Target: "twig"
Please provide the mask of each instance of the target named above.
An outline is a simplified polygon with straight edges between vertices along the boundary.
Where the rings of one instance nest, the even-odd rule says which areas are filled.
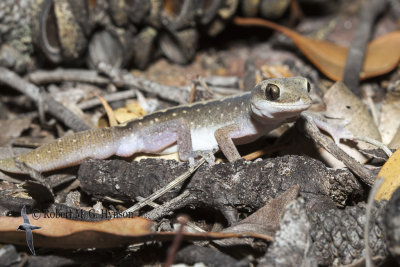
[[[390,149],[382,143],[374,139],[368,137],[360,136],[355,136],[354,139],[357,140],[363,141],[373,145],[383,150],[385,154],[389,157],[393,154],[391,150],[390,152]]]
[[[349,49],[347,54],[346,63],[343,75],[343,81],[350,90],[358,96],[361,97],[361,91],[359,85],[360,75],[364,61],[366,47],[371,34],[372,27],[374,22],[376,18],[384,9],[386,5],[387,1],[385,0],[368,0],[361,9],[358,24],[356,29]]]
[[[110,103],[110,102],[122,100],[130,98],[136,96],[136,90],[124,90],[126,91],[121,91],[105,95],[102,96],[106,101]],[[100,100],[98,98],[94,98],[86,101],[82,102],[77,105],[80,109],[84,110],[92,108],[101,104]]]
[[[197,81],[192,81],[192,83],[190,93],[189,103],[193,103],[195,98],[195,95],[197,87]]]
[[[176,197],[166,202],[154,209],[144,214],[142,217],[152,220],[158,220],[167,214],[168,214],[177,209],[181,208],[190,204],[190,198],[189,201],[190,195],[189,191],[184,191],[183,193]]]
[[[373,174],[361,164],[345,152],[340,148],[333,142],[328,138],[323,135],[318,129],[313,120],[304,114],[300,114],[305,123],[304,126],[304,131],[320,146],[326,150],[336,158],[341,161],[352,171],[365,183],[371,186],[374,184],[375,179]]]
[[[176,87],[164,85],[138,77],[134,77],[131,73],[118,69],[117,69],[112,66],[102,62],[98,65],[98,69],[107,75],[112,78],[113,82],[117,83],[118,86],[123,85],[127,86],[131,86],[135,88],[148,93],[155,94],[159,96],[164,99],[182,104],[188,102],[190,92],[185,88]]]
[[[242,156],[246,161],[251,161],[261,157],[265,155],[273,153],[278,151],[282,151],[282,150],[287,148],[288,146],[289,145],[281,144],[279,145],[267,146],[263,148],[252,152],[246,155]]]
[[[182,104],[188,102],[190,92],[188,91],[186,87],[176,87],[163,85],[141,78],[135,77],[127,71],[116,69],[102,62],[99,66],[99,70],[112,78],[114,82],[116,82],[118,86],[130,86],[145,92],[158,95],[164,99]],[[57,83],[64,82],[79,82],[105,85],[111,82],[110,78],[104,77],[98,74],[98,72],[93,70],[77,69],[58,69],[53,71],[39,71],[33,72],[27,75],[28,79],[35,84]],[[212,91],[226,95],[241,93],[240,91],[233,89],[214,86],[209,86]],[[93,102],[88,106],[95,105],[99,105],[99,102]],[[199,87],[200,90],[206,90],[202,87]],[[106,98],[108,102],[116,100],[110,100]],[[88,108],[85,105],[82,109]]]
[[[46,93],[42,93],[43,101],[45,110],[67,126],[75,131],[81,131],[91,129],[87,124],[59,102],[53,99],[50,95]],[[40,99],[40,89],[33,84],[25,81],[19,76],[15,73],[5,68],[0,67],[0,82],[5,84],[13,88],[26,95],[37,104],[39,103]]]
[[[143,201],[136,204],[130,208],[129,208],[122,213],[122,217],[125,213],[132,213],[147,205],[151,202],[160,197],[172,189],[176,186],[184,181],[191,176],[192,173],[196,170],[205,162],[205,158],[201,158],[195,165],[189,168],[189,170],[184,173],[164,187],[154,193],[148,197]]]
[[[80,82],[96,84],[100,84],[104,85],[109,83],[111,79],[104,77],[100,76],[95,70],[75,69],[58,69],[50,71],[36,71],[28,74],[27,76],[30,81],[36,84],[58,83],[63,82]]]
[[[164,266],[167,267],[173,266],[172,265],[175,259],[176,254],[182,242],[184,228],[187,222],[187,219],[181,218],[180,225],[178,232],[176,234],[172,244],[169,250],[166,262]]]

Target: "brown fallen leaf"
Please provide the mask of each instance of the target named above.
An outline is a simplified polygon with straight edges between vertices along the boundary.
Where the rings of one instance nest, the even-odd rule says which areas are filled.
[[[140,106],[139,101],[135,100],[133,101],[127,101],[127,103],[125,107],[119,108],[114,111],[117,121],[121,124],[126,122],[137,118],[146,115],[146,111]]]
[[[286,205],[295,199],[299,193],[300,189],[300,185],[293,185],[283,193],[255,212],[248,217],[240,221],[240,222],[225,229],[221,232],[228,233],[235,233],[252,232],[261,234],[265,235],[269,235],[273,236],[279,228],[280,222],[285,210]],[[235,238],[227,240],[219,241],[214,241],[220,245],[238,245],[249,244],[249,245],[254,241],[246,239],[239,239]]]
[[[250,223],[256,223],[264,226],[276,231],[279,229],[279,225],[284,212],[285,208],[287,204],[295,199],[299,193],[300,189],[300,185],[293,185],[283,193],[255,212],[248,217],[242,220],[239,224]]]
[[[380,141],[381,137],[378,129],[372,117],[362,101],[348,89],[346,85],[342,82],[337,82],[326,92],[323,98],[326,105],[326,111],[325,113],[328,117],[333,118],[342,119],[337,121],[338,124],[342,124],[342,126],[346,119],[348,123],[344,128],[349,131],[355,136],[362,136],[371,138]],[[365,163],[369,158],[359,152],[359,149],[372,149],[376,147],[361,141],[356,144],[340,142],[339,147],[341,148],[350,155],[361,163]],[[321,156],[332,166],[336,168],[340,168],[344,166],[343,163],[338,161],[330,154],[321,149]]]
[[[174,238],[176,233],[172,232],[156,232],[155,222],[140,217],[128,218],[123,218],[93,222],[70,220],[63,218],[44,218],[44,214],[35,213],[36,220],[31,215],[28,215],[30,223],[43,228],[33,231],[34,247],[60,248],[65,249],[92,248],[108,248],[143,242],[151,240],[160,241],[170,241]],[[22,217],[12,217],[2,216],[0,219],[0,242],[13,244],[26,245],[26,237],[25,232],[15,230],[23,223]],[[260,238],[269,241],[273,240],[271,236],[254,233],[243,233],[239,234],[233,233],[222,233],[209,232],[205,233],[183,233],[183,239],[188,240],[212,240],[216,239],[249,237]],[[39,214],[40,218],[36,219]]]
[[[389,200],[394,192],[400,185],[400,148],[394,153],[393,153],[383,166],[377,176],[384,179],[382,183],[375,196],[375,200],[380,201],[383,199]]]
[[[287,28],[267,20],[252,18],[246,18],[234,17],[234,23],[241,26],[260,26],[270,28],[280,32],[288,36],[314,65],[329,78],[333,80],[338,81],[342,79],[348,48],[332,43],[325,41],[308,38],[301,35]],[[388,34],[381,36],[370,42],[367,48],[362,72],[359,79],[366,79],[384,74],[394,69],[397,65],[400,59],[400,31],[395,31]]]
[[[113,110],[106,100],[101,96],[99,95],[97,95],[97,97],[102,104],[106,112],[108,119],[108,125],[112,127],[117,125],[118,124]],[[98,127],[101,127],[101,121],[98,122]]]
[[[295,76],[291,72],[288,66],[286,65],[270,66],[272,65],[264,65],[260,67],[261,73],[262,71],[263,80],[265,79],[276,78],[287,77],[291,77]]]
[[[389,144],[395,135],[400,126],[400,120],[395,118],[400,118],[400,91],[389,91],[385,96],[382,106],[381,110],[380,119],[379,129],[381,133],[382,137],[382,142],[385,144]]]
[[[110,123],[106,119],[105,115],[101,116],[98,122],[98,127],[104,127],[115,126],[115,125],[124,123],[143,116],[146,115],[146,111],[140,106],[138,101],[134,100],[135,101],[130,101],[124,106],[126,107],[117,108],[116,110],[112,110],[112,109],[104,99],[103,99],[99,101],[101,101],[106,111],[107,117],[110,118],[110,115],[112,119],[109,119]],[[115,123],[116,124],[111,126],[111,122],[114,124]],[[100,96],[99,99],[101,99]]]
[[[397,149],[400,148],[400,127],[399,127],[396,132],[394,136],[389,145],[389,148],[393,149]]]

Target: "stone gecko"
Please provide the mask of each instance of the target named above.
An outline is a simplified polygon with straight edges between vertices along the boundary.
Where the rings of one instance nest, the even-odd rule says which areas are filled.
[[[217,100],[205,101],[171,108],[159,111],[131,121],[123,125],[108,128],[94,129],[66,136],[29,152],[16,157],[17,161],[23,162],[38,171],[44,172],[70,166],[77,165],[87,158],[105,159],[113,155],[125,157],[141,152],[146,153],[164,154],[178,152],[180,160],[194,162],[194,158],[204,152],[220,149],[230,162],[240,159],[240,155],[235,146],[239,144],[245,144],[253,141],[290,119],[297,117],[303,111],[309,108],[312,102],[309,95],[310,85],[305,77],[291,77],[265,80],[256,85],[250,92]],[[16,165],[14,158],[0,159],[0,170],[13,173],[24,173]]]

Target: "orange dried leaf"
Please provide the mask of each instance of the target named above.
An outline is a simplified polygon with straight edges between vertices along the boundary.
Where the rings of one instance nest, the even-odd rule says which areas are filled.
[[[384,180],[379,189],[375,197],[375,200],[380,201],[383,199],[390,200],[393,193],[400,185],[400,149],[393,153],[383,166],[377,176],[384,179]]]
[[[89,222],[70,220],[63,218],[44,218],[44,214],[40,214],[40,218],[36,220],[30,215],[28,215],[31,224],[38,226],[43,228],[33,231],[34,239],[34,245],[38,247],[65,248],[86,248],[95,247],[100,248],[115,247],[130,243],[143,242],[142,236],[153,233],[154,222],[143,218],[125,218],[95,222]],[[15,231],[23,221],[22,217],[5,217],[0,217],[0,242],[5,243],[9,243],[26,245],[26,237],[25,232]]]
[[[40,214],[40,219],[34,219],[32,215],[28,215],[31,224],[42,228],[33,231],[34,247],[60,248],[65,249],[94,248],[108,248],[122,246],[129,244],[140,243],[151,240],[158,241],[170,241],[174,239],[176,234],[175,232],[156,232],[155,223],[147,219],[138,217],[132,218],[123,218],[93,222],[70,220],[63,218],[44,218],[44,214]],[[23,223],[22,217],[12,217],[2,216],[0,219],[0,242],[13,244],[26,245],[26,234],[22,231],[16,231],[19,225]],[[183,233],[183,239],[188,240],[210,240],[228,238],[236,238],[247,237],[260,238],[269,241],[273,241],[272,237],[267,235],[255,233],[223,233],[207,232],[205,233]]]
[[[260,67],[260,69],[265,80],[266,79],[275,78],[288,77],[292,77],[294,76],[291,72],[288,66],[284,65],[274,66],[268,65],[264,65]]]
[[[133,101],[128,102],[125,107],[119,108],[114,111],[115,116],[119,124],[120,123],[121,124],[143,116],[146,115],[146,111],[142,108],[137,100]]]
[[[102,104],[105,110],[108,117],[110,127],[115,126],[118,124],[115,116],[114,112],[111,107],[108,103],[103,97],[98,95],[99,96],[97,96],[99,100]]]
[[[261,26],[270,28],[278,31],[288,36],[314,65],[329,78],[336,81],[342,80],[343,73],[345,65],[348,48],[325,41],[311,39],[303,36],[287,28],[272,22],[266,20],[253,18],[242,18],[236,17],[234,20],[235,24],[243,26]],[[400,31],[395,31],[382,36],[374,40],[368,45],[362,72],[359,79],[364,79],[381,75],[393,70],[397,65],[400,59]]]

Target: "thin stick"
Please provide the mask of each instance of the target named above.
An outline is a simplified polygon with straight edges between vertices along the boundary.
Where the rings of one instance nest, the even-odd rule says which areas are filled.
[[[106,101],[110,103],[111,102],[132,98],[137,95],[136,94],[136,90],[124,90],[126,91],[121,91],[105,95],[102,96]],[[78,106],[80,109],[84,110],[92,108],[101,104],[100,100],[97,98],[93,98],[86,101],[79,103]]]
[[[97,71],[93,70],[77,69],[58,69],[50,71],[36,71],[28,74],[27,76],[30,81],[36,84],[58,83],[63,82],[81,82],[95,84],[105,85],[110,83],[110,79],[105,77],[100,76]]]
[[[186,190],[176,197],[162,204],[150,211],[146,213],[141,217],[143,217],[154,221],[159,219],[175,210],[183,207],[189,204],[190,204],[191,200],[187,198],[190,196],[190,192]],[[143,197],[141,201],[145,200]]]
[[[175,257],[180,245],[181,245],[183,238],[183,234],[184,228],[187,222],[187,220],[183,218],[181,218],[180,222],[180,226],[178,231],[176,234],[172,244],[169,250],[168,254],[167,259],[164,266],[166,267],[170,267],[173,263],[175,259]]]
[[[118,69],[117,69],[112,66],[102,62],[98,65],[98,69],[103,72],[107,75],[112,78],[113,82],[114,82],[119,86],[123,85],[130,86],[145,92],[157,95],[164,99],[182,104],[188,102],[190,92],[186,88],[182,88],[164,85],[151,81],[138,77],[134,77],[131,73]]]
[[[382,143],[374,139],[368,137],[362,136],[355,136],[354,139],[366,142],[371,144],[383,150],[388,157],[389,157],[393,154],[391,150],[386,146]]]
[[[361,164],[345,152],[340,148],[333,142],[328,138],[323,135],[318,129],[313,120],[305,114],[299,115],[305,120],[304,131],[321,147],[322,147],[330,153],[336,158],[341,161],[365,183],[371,186],[374,184],[375,178],[373,174]]]
[[[172,189],[176,186],[184,181],[191,176],[192,173],[196,170],[205,162],[205,158],[201,158],[195,165],[189,168],[189,170],[184,173],[164,187],[154,193],[148,197],[143,200],[145,201],[140,202],[129,208],[123,212],[122,211],[122,216],[126,213],[132,213],[147,205],[163,195]]]
[[[42,93],[43,101],[45,110],[67,126],[75,131],[81,131],[90,129],[89,125],[87,124],[68,109],[49,95],[46,93]],[[5,84],[28,96],[32,100],[38,105],[40,98],[40,89],[33,84],[25,81],[20,76],[13,72],[5,68],[0,67],[0,82]]]

